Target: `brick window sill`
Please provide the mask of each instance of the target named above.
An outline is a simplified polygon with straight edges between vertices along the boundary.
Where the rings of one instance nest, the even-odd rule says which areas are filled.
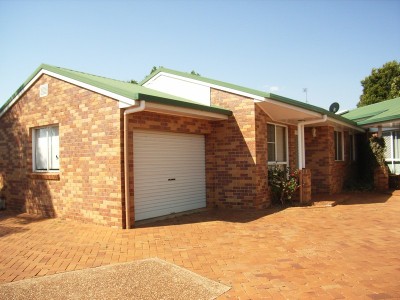
[[[28,173],[28,177],[32,179],[43,180],[52,180],[59,181],[60,179],[60,174],[58,173],[45,173],[33,172],[29,174]]]

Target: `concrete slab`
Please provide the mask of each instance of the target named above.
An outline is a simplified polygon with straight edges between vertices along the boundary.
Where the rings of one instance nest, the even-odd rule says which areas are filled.
[[[11,283],[0,285],[0,299],[6,299],[10,300],[17,299],[23,300],[56,299],[117,299],[121,300],[130,299],[214,299],[229,290],[230,287],[208,279],[185,269],[156,258],[152,258],[132,262],[68,272],[36,278],[23,280]]]

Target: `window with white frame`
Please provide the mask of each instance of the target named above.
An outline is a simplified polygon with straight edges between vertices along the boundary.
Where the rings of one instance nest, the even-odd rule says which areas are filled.
[[[59,171],[59,126],[49,126],[47,127],[42,127],[33,129],[32,135],[33,141],[33,171],[44,172],[50,172]]]
[[[335,156],[335,160],[338,161],[342,161],[343,159],[343,132],[334,130],[334,138]]]
[[[383,140],[384,138],[386,148],[385,149],[385,159],[388,165],[391,172],[395,174],[400,174],[400,131],[384,131],[382,134]]]
[[[273,124],[267,124],[267,130],[268,164],[274,164],[287,165],[287,127]]]

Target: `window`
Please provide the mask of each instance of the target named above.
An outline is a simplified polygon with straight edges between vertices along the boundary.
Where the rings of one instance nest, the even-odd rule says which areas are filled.
[[[335,156],[335,160],[338,161],[342,161],[343,159],[343,133],[339,131],[334,131],[334,138]]]
[[[268,162],[270,164],[276,164],[287,165],[287,128],[283,126],[280,126],[272,124],[267,124],[267,128]]]
[[[385,159],[388,165],[391,172],[395,174],[400,174],[400,131],[386,131],[382,133],[382,136],[385,142],[386,147],[385,152]]]
[[[48,127],[44,127],[33,129],[33,170],[41,172],[44,171],[59,171],[59,130],[58,126],[50,126]]]

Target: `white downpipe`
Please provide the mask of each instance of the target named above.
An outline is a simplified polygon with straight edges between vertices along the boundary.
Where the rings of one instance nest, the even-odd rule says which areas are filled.
[[[303,134],[303,128],[301,123],[298,123],[297,127],[298,143],[298,168],[300,171],[303,167],[302,151],[303,143],[303,137],[302,132]]]
[[[300,170],[304,168],[305,166],[305,138],[304,129],[305,125],[308,125],[318,123],[322,123],[327,121],[327,115],[323,115],[321,119],[312,120],[308,121],[303,121],[298,123],[298,138],[299,150],[298,148],[299,160],[298,164]]]
[[[145,110],[145,102],[144,100],[140,100],[140,102],[139,106],[136,106],[125,110],[124,113],[124,169],[125,191],[125,205],[126,225],[126,229],[130,229],[130,205],[129,200],[130,196],[129,191],[129,166],[128,159],[129,161],[128,152],[128,126],[127,115],[130,114],[140,112]]]

